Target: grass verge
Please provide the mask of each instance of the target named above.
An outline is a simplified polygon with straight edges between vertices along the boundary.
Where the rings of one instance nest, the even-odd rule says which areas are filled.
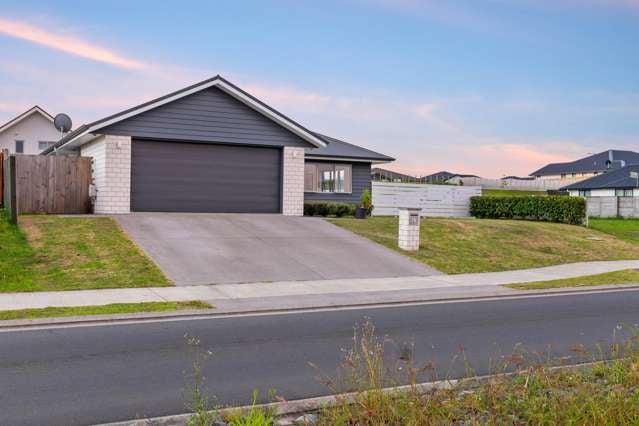
[[[603,285],[619,285],[624,284],[639,283],[639,271],[635,269],[630,269],[626,270],[616,271],[605,273],[572,278],[523,283],[516,283],[504,285],[505,287],[522,290],[533,290],[572,287],[581,287]]]
[[[619,239],[633,243],[639,244],[639,219],[595,218],[589,218],[589,227],[596,230],[615,236]]]
[[[492,272],[541,267],[583,261],[639,259],[639,246],[595,230],[573,225],[528,221],[479,219],[442,219],[428,218],[422,220],[420,232],[420,250],[413,252],[406,252],[397,247],[398,219],[393,217],[373,217],[365,220],[346,218],[327,219],[332,223],[342,227],[446,273],[450,274],[480,272]]]
[[[91,306],[69,307],[50,307],[38,309],[29,309],[5,311],[0,311],[0,320],[13,320],[77,316],[96,315],[119,314],[145,312],[165,312],[187,310],[212,309],[212,306],[205,302],[199,301],[186,301],[184,302],[159,302],[137,303],[114,304]]]
[[[139,249],[123,232],[112,218],[104,217],[68,217],[49,215],[27,215],[19,217],[19,227],[10,224],[6,219],[6,212],[1,212],[0,217],[0,292],[23,292],[135,287],[164,286],[170,285],[169,281],[155,264],[142,253]]]

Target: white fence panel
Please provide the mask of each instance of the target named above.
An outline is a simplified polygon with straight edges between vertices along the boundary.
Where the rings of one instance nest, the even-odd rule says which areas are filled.
[[[421,208],[421,216],[440,217],[470,217],[470,197],[481,195],[481,187],[398,183],[380,182],[372,182],[372,198],[374,209],[372,215],[377,216],[397,216],[399,207],[412,207]]]

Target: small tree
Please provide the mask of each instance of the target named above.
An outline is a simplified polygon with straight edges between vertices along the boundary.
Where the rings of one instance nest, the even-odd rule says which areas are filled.
[[[362,193],[360,197],[360,206],[365,209],[367,210],[371,210],[372,208],[372,199],[371,194],[369,189],[365,189]]]

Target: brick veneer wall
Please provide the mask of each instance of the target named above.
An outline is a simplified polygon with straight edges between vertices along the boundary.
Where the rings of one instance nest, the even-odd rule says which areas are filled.
[[[92,170],[93,182],[96,188],[96,200],[94,208],[95,213],[102,214],[121,214],[130,212],[131,159],[131,138],[127,136],[104,135],[81,148],[81,155],[93,158]]]
[[[290,216],[303,216],[304,190],[304,148],[292,147],[284,147],[283,152],[283,186],[282,190],[283,198],[282,214]]]

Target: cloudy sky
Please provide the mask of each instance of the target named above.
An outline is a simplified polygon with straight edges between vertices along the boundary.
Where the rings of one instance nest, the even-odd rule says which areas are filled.
[[[308,127],[398,158],[389,168],[420,176],[444,169],[496,178],[508,174],[525,175],[548,162],[563,161],[610,148],[639,150],[639,0],[465,0],[221,1],[55,1],[3,0],[0,17],[0,123],[37,103],[52,113],[67,112],[77,126],[219,73]]]

